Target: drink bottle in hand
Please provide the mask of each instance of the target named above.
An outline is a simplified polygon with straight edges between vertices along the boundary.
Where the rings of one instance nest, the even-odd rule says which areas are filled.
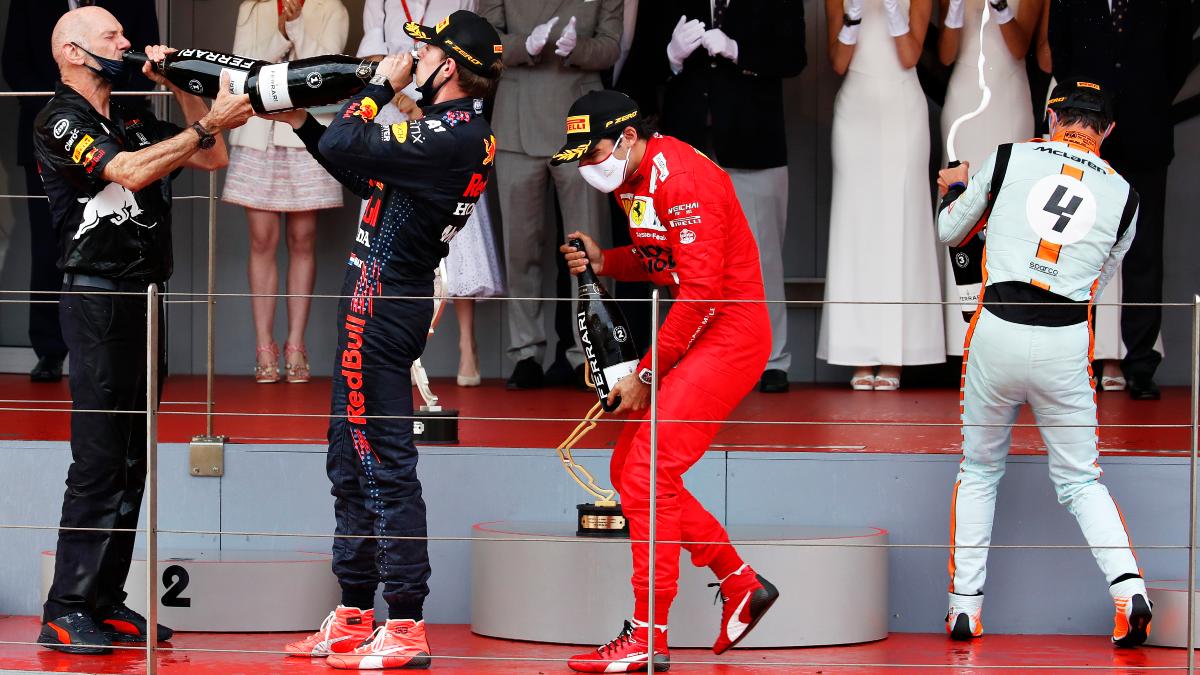
[[[639,353],[620,308],[603,287],[589,262],[578,278],[578,305],[576,326],[597,394],[605,411],[612,412],[620,405],[619,397],[610,404],[606,401],[613,387],[622,377],[634,374],[640,358]],[[581,239],[572,239],[567,243],[581,252],[586,250]]]

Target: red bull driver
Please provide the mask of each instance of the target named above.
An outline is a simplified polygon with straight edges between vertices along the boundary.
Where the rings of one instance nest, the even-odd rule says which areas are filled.
[[[501,40],[489,23],[473,13],[462,9],[432,27],[409,22],[403,30],[421,46],[414,72],[412,56],[388,56],[378,66],[376,78],[345,105],[328,129],[302,111],[275,117],[292,125],[312,155],[334,176],[367,202],[347,264],[337,322],[339,343],[335,358],[327,469],[335,499],[336,534],[333,566],[343,598],[316,633],[285,648],[296,657],[327,657],[327,664],[340,669],[427,668],[431,662],[422,611],[431,572],[426,540],[426,513],[416,469],[418,456],[413,440],[411,366],[424,349],[434,307],[430,298],[436,269],[454,235],[465,225],[491,174],[497,142],[480,112],[500,73]],[[416,77],[423,118],[389,125],[374,124],[374,116]],[[375,593],[381,582],[389,620],[373,632]]]
[[[724,608],[713,652],[721,654],[745,638],[779,596],[777,589],[742,560],[722,526],[684,486],[682,475],[702,457],[725,419],[758,381],[769,356],[771,341],[758,249],[727,174],[691,146],[676,139],[649,132],[633,99],[614,91],[597,91],[584,95],[572,105],[566,122],[567,142],[551,163],[579,162],[582,177],[597,190],[616,194],[628,216],[632,245],[603,251],[582,232],[569,235],[584,240],[586,253],[565,245],[561,249],[573,274],[581,273],[589,260],[596,273],[624,281],[650,281],[673,290],[675,300],[660,331],[658,372],[652,371],[650,353],[639,363],[639,372],[617,381],[610,398],[621,397],[620,412],[630,416],[612,456],[610,476],[622,499],[633,543],[634,616],[613,641],[571,659],[568,665],[579,672],[625,672],[648,670],[648,633],[655,630],[653,663],[656,672],[669,669],[668,614],[677,589],[680,542],[704,542],[683,544],[697,566],[708,566],[717,577]],[[658,416],[662,421],[658,438],[656,579],[649,579],[650,430],[646,412],[651,382],[659,379]],[[655,593],[654,615],[649,612],[649,593]]]

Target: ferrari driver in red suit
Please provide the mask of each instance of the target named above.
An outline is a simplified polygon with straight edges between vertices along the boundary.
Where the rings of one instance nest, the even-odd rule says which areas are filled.
[[[611,479],[621,496],[632,539],[634,615],[614,641],[569,660],[570,668],[583,672],[625,672],[647,670],[649,631],[655,630],[653,667],[660,672],[669,669],[667,618],[677,590],[681,541],[696,566],[709,566],[719,581],[723,612],[713,651],[719,655],[745,638],[778,597],[778,590],[742,560],[721,524],[686,490],[682,475],[702,457],[723,421],[757,382],[771,350],[771,335],[757,247],[728,175],[701,153],[677,139],[647,132],[633,100],[615,91],[595,91],[574,102],[566,122],[567,144],[550,161],[555,164],[579,161],[582,177],[597,190],[615,193],[628,216],[632,245],[602,251],[583,233],[570,234],[584,241],[586,253],[569,246],[561,247],[573,275],[582,272],[588,259],[596,273],[624,281],[649,281],[671,289],[674,300],[659,333],[657,373],[651,369],[651,353],[642,358],[638,372],[617,382],[611,395],[622,398],[618,412],[630,415],[611,460]],[[654,584],[649,579],[650,481],[650,429],[647,406],[653,379],[658,378],[657,535]],[[654,616],[649,611],[649,593],[655,593]]]

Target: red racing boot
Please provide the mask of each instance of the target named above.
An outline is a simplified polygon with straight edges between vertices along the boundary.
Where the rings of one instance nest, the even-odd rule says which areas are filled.
[[[723,604],[720,632],[713,646],[714,654],[721,654],[739,643],[756,625],[779,597],[779,591],[768,581],[759,575],[747,564],[743,564],[741,568],[718,583],[709,586],[719,586],[718,597]]]
[[[330,655],[326,660],[329,665],[337,669],[365,670],[382,669],[427,669],[431,666],[430,649],[426,636],[424,621],[417,621],[410,619],[391,619],[383,626],[378,627],[371,639],[350,653]]]
[[[308,657],[324,657],[337,653],[349,653],[371,638],[374,620],[373,610],[364,610],[340,605],[328,615],[317,632],[303,639],[286,645],[285,650],[289,656]]]
[[[571,657],[568,664],[571,669],[578,672],[595,673],[613,673],[646,671],[649,651],[648,642],[650,626],[626,621],[620,634],[610,642],[597,648],[596,650]],[[655,626],[654,671],[665,672],[670,670],[670,658],[667,643],[666,629]]]

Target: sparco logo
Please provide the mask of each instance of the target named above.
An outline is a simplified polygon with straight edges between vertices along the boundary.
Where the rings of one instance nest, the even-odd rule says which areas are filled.
[[[69,121],[66,119],[60,119],[55,124],[53,128],[53,137],[60,140],[66,133],[69,127]]]
[[[200,94],[203,90],[203,85],[196,79],[191,79],[187,84],[188,88],[194,93]]]
[[[613,333],[614,338],[620,343],[625,343],[628,337],[625,328],[622,326],[615,326]]]
[[[962,252],[957,252],[954,257],[954,261],[957,267],[961,268],[965,268],[970,264],[970,259],[968,255]]]
[[[306,77],[306,84],[311,88],[315,89],[320,87],[323,83],[323,77],[321,73],[317,72],[311,72]]]

